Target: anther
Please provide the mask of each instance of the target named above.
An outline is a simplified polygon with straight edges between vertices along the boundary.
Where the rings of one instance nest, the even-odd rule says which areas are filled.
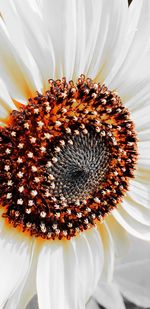
[[[61,126],[61,122],[60,121],[57,121],[55,122],[56,126],[59,126],[57,127]]]
[[[5,171],[9,171],[10,170],[10,166],[9,165],[5,165],[4,168]]]
[[[24,172],[19,171],[17,174],[18,177],[21,178],[22,178],[24,174],[22,173]]]
[[[46,217],[46,212],[42,211],[40,214],[41,217],[44,218]]]
[[[28,206],[32,207],[34,204],[33,200],[29,200],[28,202]]]
[[[39,114],[39,109],[37,108],[34,109],[34,114]]]
[[[28,152],[27,155],[29,158],[33,158],[33,153],[32,152]]]
[[[22,205],[23,204],[23,200],[22,199],[18,199],[17,202],[18,205]]]
[[[32,168],[31,166],[32,172],[36,172],[37,171],[37,167],[36,166],[32,166]]]
[[[26,208],[25,212],[28,214],[32,213],[31,212],[31,208]]]
[[[7,199],[11,199],[12,197],[12,193],[7,193],[6,197]]]
[[[50,112],[51,108],[50,106],[46,106],[46,111],[49,112]]]
[[[30,139],[31,143],[35,143],[36,142],[36,138],[35,137],[31,137]]]
[[[8,186],[12,186],[13,184],[12,180],[9,180],[7,183]]]
[[[38,177],[34,177],[34,182],[39,183],[40,182],[40,178]]]
[[[22,163],[23,161],[23,159],[19,157],[18,157],[17,161],[18,163]]]
[[[18,189],[18,190],[21,194],[24,190],[24,186],[20,186]]]
[[[24,128],[29,129],[29,124],[28,123],[24,123]]]
[[[45,124],[41,121],[38,121],[37,123],[40,128],[42,128],[44,125]]]
[[[40,149],[42,153],[46,152],[46,148],[43,146],[41,146]]]
[[[100,204],[100,199],[96,197],[95,196],[94,201],[99,204]]]
[[[21,149],[25,146],[24,145],[23,143],[19,143],[18,146],[19,149]]]
[[[5,150],[6,154],[10,154],[11,152],[12,151],[8,148]]]
[[[52,136],[50,133],[44,133],[44,138],[49,140]]]
[[[31,190],[31,194],[34,198],[36,196],[38,192],[35,190]]]

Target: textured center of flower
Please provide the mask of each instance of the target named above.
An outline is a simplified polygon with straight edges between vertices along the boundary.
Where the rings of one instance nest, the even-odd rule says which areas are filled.
[[[0,188],[0,204],[2,215],[7,223],[12,225],[22,231],[26,231],[35,236],[50,239],[67,237],[69,239],[84,230],[90,228],[96,224],[96,220],[102,220],[122,199],[128,187],[129,179],[133,177],[137,156],[136,134],[128,110],[123,106],[120,98],[115,92],[111,91],[104,85],[94,83],[91,79],[81,75],[76,84],[71,81],[67,83],[65,77],[61,80],[49,80],[49,90],[42,94],[37,93],[36,98],[30,98],[26,106],[22,105],[19,111],[12,111],[7,126],[0,128],[0,175],[1,179]]]
[[[93,129],[89,127],[86,135],[81,132],[77,133],[80,135],[73,136],[69,143],[62,148],[58,148],[58,153],[56,157],[56,161],[55,165],[48,169],[48,173],[54,176],[54,186],[53,192],[55,196],[59,201],[63,198],[69,203],[73,202],[76,203],[81,200],[87,198],[94,191],[104,178],[106,172],[108,168],[109,156],[109,147],[107,146]]]

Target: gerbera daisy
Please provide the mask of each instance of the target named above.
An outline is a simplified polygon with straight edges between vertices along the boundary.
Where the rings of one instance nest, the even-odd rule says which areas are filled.
[[[144,240],[150,240],[149,179],[149,103],[150,91],[149,54],[150,4],[148,0],[134,0],[129,10],[127,0],[51,1],[16,1],[1,1],[0,36],[1,46],[0,53],[1,145],[1,160],[0,227],[1,231],[0,242],[0,304],[1,308],[24,308],[32,296],[37,293],[39,308],[48,308],[75,309],[84,308],[96,287],[100,277],[111,279],[113,274],[114,257],[125,251],[129,233]]]

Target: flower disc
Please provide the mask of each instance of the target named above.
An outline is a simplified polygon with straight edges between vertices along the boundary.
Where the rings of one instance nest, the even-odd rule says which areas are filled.
[[[37,97],[29,99],[28,106],[22,106],[19,111],[12,111],[7,126],[2,128],[0,132],[1,150],[0,149],[1,163],[0,201],[3,208],[3,217],[15,227],[19,226],[24,231],[29,231],[31,235],[52,239],[65,237],[69,239],[82,231],[95,225],[97,219],[101,221],[121,200],[128,187],[129,180],[133,175],[137,158],[137,147],[134,126],[127,109],[123,106],[120,98],[115,92],[108,90],[105,85],[97,84],[82,74],[76,85],[71,81],[67,83],[65,77],[61,80],[49,80],[50,89],[44,94],[37,93]]]

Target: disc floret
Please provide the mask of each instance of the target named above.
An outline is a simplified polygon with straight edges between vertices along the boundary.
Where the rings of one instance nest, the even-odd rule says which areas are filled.
[[[0,199],[6,221],[15,227],[19,226],[23,231],[27,231],[32,235],[50,239],[61,238],[65,237],[69,239],[80,232],[89,228],[96,224],[96,220],[102,221],[106,214],[110,213],[121,201],[128,188],[129,179],[133,177],[137,156],[137,141],[133,123],[130,118],[129,112],[123,105],[120,98],[115,91],[111,91],[104,85],[94,82],[82,74],[75,85],[73,81],[66,82],[65,77],[61,80],[49,80],[49,90],[44,94],[37,93],[36,97],[29,99],[28,105],[21,107],[19,111],[13,111],[10,116],[8,125],[0,129],[1,153],[1,172]]]

